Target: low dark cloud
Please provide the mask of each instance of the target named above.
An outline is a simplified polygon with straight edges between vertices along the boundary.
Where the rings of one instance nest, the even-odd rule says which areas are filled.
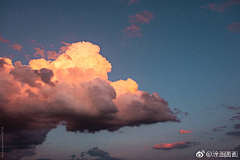
[[[240,131],[229,131],[231,132],[227,132],[226,135],[227,135],[240,136]]]
[[[85,155],[88,155],[95,158],[96,157],[97,159],[95,160],[124,160],[124,158],[118,158],[110,156],[111,155],[107,152],[98,148],[99,147],[95,147],[91,149],[86,152],[82,152],[81,155],[82,158],[80,160],[88,160],[87,158],[83,158]]]

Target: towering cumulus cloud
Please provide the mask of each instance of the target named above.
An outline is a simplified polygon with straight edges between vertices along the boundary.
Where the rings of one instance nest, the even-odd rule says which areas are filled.
[[[55,128],[60,123],[66,125],[67,131],[83,131],[94,132],[104,130],[114,131],[124,126],[138,126],[142,124],[147,124],[170,121],[178,121],[177,118],[170,109],[167,102],[156,93],[150,94],[144,91],[138,90],[138,85],[134,80],[130,79],[113,82],[108,80],[108,74],[111,70],[112,66],[103,56],[99,54],[100,50],[98,46],[88,42],[79,42],[68,45],[67,50],[53,61],[42,59],[44,58],[31,60],[28,65],[23,65],[18,61],[13,64],[11,60],[7,58],[0,58],[0,114],[0,126],[5,127],[5,131],[10,133],[21,130],[43,130]]]

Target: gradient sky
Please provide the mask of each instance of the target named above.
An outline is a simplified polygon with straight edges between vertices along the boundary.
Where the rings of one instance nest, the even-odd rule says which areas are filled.
[[[195,159],[195,153],[200,150],[231,150],[240,145],[239,136],[225,135],[231,131],[238,131],[233,125],[239,123],[238,118],[230,120],[237,112],[240,106],[239,96],[240,92],[240,53],[240,1],[221,0],[181,1],[173,0],[169,1],[155,0],[80,0],[71,1],[55,0],[27,1],[6,0],[0,2],[0,57],[8,57],[14,62],[21,61],[23,65],[28,65],[29,60],[37,59],[35,47],[44,50],[43,54],[47,60],[47,51],[53,51],[58,52],[64,42],[71,43],[82,41],[88,41],[99,46],[101,50],[100,54],[112,64],[112,71],[108,74],[110,82],[130,78],[137,82],[139,90],[151,93],[156,92],[169,103],[168,107],[173,111],[175,107],[182,112],[176,115],[181,122],[164,122],[136,127],[123,127],[116,131],[112,132],[104,130],[95,133],[67,132],[64,125],[51,130],[42,144],[36,146],[36,154],[29,157],[22,157],[21,160],[44,159],[55,159],[64,160],[71,159],[70,155],[76,155],[75,160],[80,157],[81,152],[86,152],[95,147],[108,152],[111,160],[123,158],[131,160],[154,160],[163,159],[170,160],[174,159],[186,160]],[[154,145],[165,143],[176,143],[185,141],[198,143],[188,147],[176,148],[169,150],[153,149]],[[86,155],[82,158],[107,160],[106,157]],[[179,130],[193,130],[189,133],[181,134]],[[220,128],[214,130],[215,126]],[[42,58],[39,53],[38,58]]]

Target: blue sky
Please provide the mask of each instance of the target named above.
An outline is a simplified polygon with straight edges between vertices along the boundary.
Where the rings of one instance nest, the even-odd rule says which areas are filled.
[[[1,37],[5,40],[9,40],[8,44],[2,40],[0,44],[0,57],[10,57],[13,62],[20,61],[27,66],[30,59],[38,59],[35,55],[35,47],[43,48],[45,56],[48,51],[58,52],[64,41],[69,44],[81,41],[88,41],[99,46],[101,50],[100,54],[112,64],[112,71],[108,74],[110,82],[130,78],[137,82],[139,90],[151,93],[156,92],[169,103],[170,110],[177,108],[183,112],[188,112],[187,117],[184,113],[176,115],[182,122],[171,122],[159,123],[137,127],[124,127],[114,132],[103,130],[94,134],[90,133],[81,133],[67,132],[64,126],[59,126],[48,133],[45,141],[40,145],[36,146],[36,155],[28,158],[24,157],[20,160],[45,158],[54,159],[70,159],[69,155],[76,155],[75,159],[80,157],[80,152],[86,152],[95,146],[107,152],[113,157],[133,159],[182,159],[188,159],[195,158],[195,153],[199,150],[229,150],[239,145],[235,142],[240,138],[225,134],[231,131],[238,131],[232,127],[238,123],[238,120],[230,121],[231,117],[235,116],[237,111],[227,108],[227,106],[239,107],[240,83],[239,61],[240,41],[239,37],[240,15],[240,1],[211,1],[207,0],[195,1],[176,1],[147,0],[129,1],[112,0],[40,1],[0,1],[0,29]],[[202,142],[198,145],[183,149],[161,150],[152,149],[154,145],[165,143],[175,143],[181,141]],[[132,16],[146,12],[152,15],[135,23],[130,22]],[[193,130],[190,134],[180,134],[178,130]],[[222,131],[213,131],[213,127],[226,126]],[[23,48],[15,49],[8,45],[19,44]],[[132,25],[139,27],[136,29],[126,29]],[[234,23],[235,27],[230,26]],[[59,146],[58,142],[63,144]],[[25,55],[28,55],[28,60]]]

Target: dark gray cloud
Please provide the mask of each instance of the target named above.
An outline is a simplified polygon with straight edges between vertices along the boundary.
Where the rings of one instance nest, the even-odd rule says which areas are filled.
[[[88,160],[87,158],[83,158],[86,154],[95,158],[96,157],[97,159],[95,160],[124,160],[124,158],[121,158],[111,157],[108,152],[102,150],[97,147],[95,147],[91,149],[86,152],[82,152],[81,155],[82,159],[81,157],[81,160]]]
[[[226,135],[227,135],[240,136],[240,131],[229,131],[231,132],[227,132]]]
[[[239,129],[240,128],[240,124],[234,124],[234,128],[237,129]]]

